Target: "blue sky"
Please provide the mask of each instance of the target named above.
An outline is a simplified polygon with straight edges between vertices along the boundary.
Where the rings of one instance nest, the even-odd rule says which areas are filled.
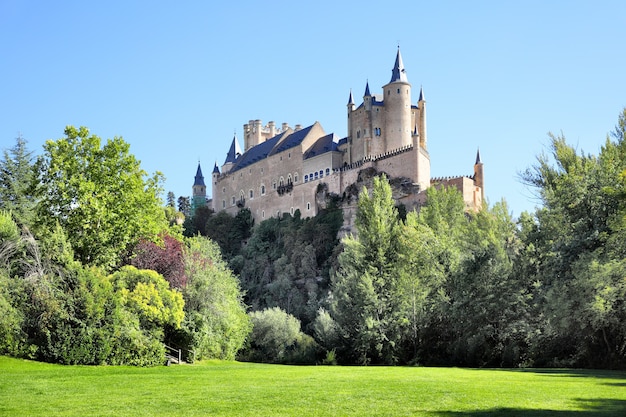
[[[162,171],[166,177],[165,189],[179,195],[190,195],[198,160],[208,178],[216,161],[222,165],[234,133],[242,139],[242,125],[251,119],[308,126],[318,120],[327,133],[346,136],[346,105],[351,88],[359,103],[368,80],[373,94],[389,81],[399,43],[415,103],[422,85],[427,103],[429,150],[433,177],[471,174],[478,147],[485,165],[486,194],[491,205],[504,198],[515,216],[538,205],[532,191],[518,181],[518,173],[529,167],[548,144],[548,132],[563,133],[573,146],[596,155],[626,104],[626,2],[620,1],[337,1],[266,2],[54,1],[0,0],[0,149],[10,148],[20,133],[38,154],[45,140],[62,138],[65,125],[85,126],[104,139],[122,135],[147,172]]]

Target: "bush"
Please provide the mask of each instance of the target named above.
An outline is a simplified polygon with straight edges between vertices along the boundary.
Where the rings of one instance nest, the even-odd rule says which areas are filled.
[[[253,326],[252,332],[250,336],[248,349],[244,352],[241,358],[248,361],[274,363],[310,364],[315,363],[318,347],[313,338],[301,332],[299,320],[277,307],[250,313]]]

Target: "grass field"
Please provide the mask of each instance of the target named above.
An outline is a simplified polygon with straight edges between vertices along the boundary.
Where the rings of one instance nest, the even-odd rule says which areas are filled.
[[[390,367],[314,367],[266,365],[229,362],[209,362],[200,364],[149,368],[66,366],[46,364],[0,357],[0,416],[330,416],[612,416],[626,416],[626,372],[563,370],[484,370],[449,368]]]

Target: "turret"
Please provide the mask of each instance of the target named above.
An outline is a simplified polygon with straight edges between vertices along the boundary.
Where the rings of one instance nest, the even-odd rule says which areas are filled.
[[[366,85],[365,92],[363,98],[363,103],[366,111],[371,111],[372,107],[372,98],[369,87],[369,83],[367,80]]]
[[[192,213],[195,213],[196,209],[201,206],[206,206],[206,186],[204,182],[204,178],[202,174],[200,163],[198,163],[197,171],[194,179],[194,183],[192,189]]]
[[[411,139],[413,127],[411,124],[411,86],[406,75],[399,47],[397,54],[390,82],[387,85],[383,86],[386,121],[385,131],[386,151],[390,151],[411,144]]]
[[[222,167],[222,172],[226,173],[231,170],[233,165],[242,154],[242,152],[238,142],[236,136],[234,136],[232,141],[231,146],[227,154],[226,159]]]
[[[418,109],[418,115],[417,126],[419,137],[419,141],[420,147],[427,149],[427,138],[426,115],[426,102],[424,96],[423,89],[424,88],[420,87],[420,92],[418,101],[417,105]]]
[[[477,150],[476,161],[474,167],[474,183],[476,187],[480,187],[481,191],[481,200],[484,201],[484,193],[485,195],[484,186],[484,177],[483,164],[481,160],[480,153],[480,149]]]

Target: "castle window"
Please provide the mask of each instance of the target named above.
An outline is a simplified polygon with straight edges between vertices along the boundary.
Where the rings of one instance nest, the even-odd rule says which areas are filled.
[[[224,186],[222,192],[225,193],[226,192],[226,188]]]
[[[311,206],[310,202],[307,202],[307,211],[309,211],[311,207]]]
[[[261,195],[265,195],[265,185],[261,185]]]
[[[262,168],[261,167],[260,171],[263,175],[264,172],[264,169]]]
[[[253,190],[249,190],[249,197],[251,200],[254,196],[254,192]]]
[[[315,172],[314,176],[316,180],[318,179],[319,175],[319,173],[317,172]]]
[[[320,170],[319,173],[321,179],[324,175],[323,170]]]
[[[294,183],[297,183],[298,181],[298,175],[297,171],[294,175]]]
[[[397,91],[398,95],[400,93],[400,89],[398,87]]]
[[[273,185],[273,189],[276,190],[277,186],[276,182],[274,180]]]
[[[305,175],[304,177],[304,181],[305,183],[308,182],[308,175]]]
[[[279,180],[279,186],[283,186],[284,184],[284,177],[281,176]]]
[[[294,213],[294,209],[292,206],[290,209],[290,213],[293,217]]]
[[[226,204],[225,200],[223,200],[222,203],[222,208],[225,208]]]
[[[236,197],[234,195],[232,198],[232,203],[230,204],[235,205],[236,201]]]
[[[287,184],[292,184],[293,180],[292,182],[292,178],[291,174],[288,174],[287,180]]]
[[[328,168],[326,168],[326,175],[328,176],[330,173],[330,169]]]
[[[288,153],[288,157],[290,160],[291,156],[291,152]]]
[[[361,138],[360,137],[360,131],[361,130],[357,131],[357,139]]]
[[[310,173],[309,176],[309,180],[312,181],[313,181],[314,177],[313,179],[313,173]]]
[[[263,209],[262,214],[262,218],[265,218],[265,212]]]

